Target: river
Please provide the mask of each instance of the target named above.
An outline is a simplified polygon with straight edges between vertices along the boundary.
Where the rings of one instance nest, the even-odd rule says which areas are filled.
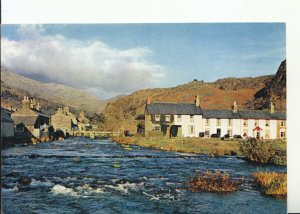
[[[260,193],[254,184],[250,174],[256,171],[286,171],[286,167],[264,166],[254,165],[234,156],[212,158],[208,156],[155,150],[131,146],[132,150],[126,150],[120,145],[108,140],[95,140],[84,138],[70,138],[66,140],[44,143],[22,147],[13,147],[2,150],[2,185],[1,194],[3,212],[12,214],[25,213],[138,213],[286,213],[287,199],[278,199],[266,196]],[[186,180],[198,172],[206,169],[227,171],[234,177],[245,177],[245,181],[236,192],[226,194],[206,193],[193,193],[186,189]],[[17,183],[20,176],[27,176],[32,179],[30,185],[21,185]]]

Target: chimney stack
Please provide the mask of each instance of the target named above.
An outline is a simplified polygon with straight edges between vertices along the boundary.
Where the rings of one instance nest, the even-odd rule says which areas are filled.
[[[29,109],[30,107],[30,103],[28,97],[24,96],[24,99],[22,101],[22,109]]]
[[[41,107],[39,103],[37,103],[37,105],[35,107],[36,110],[39,111],[40,111]]]
[[[233,113],[237,113],[237,105],[236,101],[234,101],[232,107],[232,109]]]
[[[149,105],[152,103],[152,98],[153,97],[149,96],[148,95],[146,104]]]
[[[273,114],[274,114],[275,110],[275,107],[272,101],[270,104],[270,113]]]
[[[198,95],[196,96],[195,97],[195,105],[200,108],[200,96]]]

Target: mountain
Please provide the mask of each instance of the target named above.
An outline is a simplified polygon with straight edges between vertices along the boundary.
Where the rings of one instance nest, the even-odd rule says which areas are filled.
[[[271,102],[273,102],[275,106],[276,110],[285,111],[286,109],[286,60],[284,60],[280,65],[275,76],[273,76],[271,80],[266,83],[265,87],[255,93],[254,98],[251,102],[246,105],[248,108],[255,109],[264,109],[269,108],[270,101]]]
[[[25,95],[32,97],[38,100],[43,105],[42,108],[43,109],[50,113],[54,112],[58,106],[68,106],[72,109],[85,111],[89,114],[97,113],[101,113],[104,109],[106,105],[106,101],[101,100],[94,96],[93,96],[82,90],[73,88],[62,84],[48,83],[44,83],[34,80],[25,77],[11,72],[5,68],[1,66],[1,105],[7,105],[16,106],[20,107],[21,101]]]
[[[220,79],[211,83],[206,83],[202,81],[193,81],[185,84],[170,88],[163,88],[140,90],[111,102],[109,102],[104,111],[105,117],[105,127],[109,130],[119,130],[126,129],[135,132],[139,122],[137,119],[140,115],[144,114],[145,105],[148,96],[152,97],[153,102],[172,102],[193,103],[196,94],[200,96],[201,107],[205,109],[230,109],[233,101],[236,101],[239,109],[265,109],[269,107],[269,101],[274,101],[276,110],[285,110],[286,95],[285,76],[285,60],[281,65],[276,75],[263,76],[252,78],[253,77],[241,78],[230,78]]]

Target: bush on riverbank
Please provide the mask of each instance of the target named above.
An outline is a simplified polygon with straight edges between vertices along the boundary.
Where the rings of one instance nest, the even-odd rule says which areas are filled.
[[[285,173],[265,172],[258,172],[252,174],[255,178],[255,180],[259,185],[264,193],[267,195],[273,196],[276,197],[286,197],[287,195],[287,174]]]
[[[265,164],[286,165],[286,145],[284,142],[278,141],[263,141],[252,138],[247,141],[243,141],[239,143],[240,149],[240,150],[246,159],[250,161]]]
[[[228,173],[226,173],[218,171],[214,172],[210,171],[207,171],[200,174],[195,177],[190,179],[191,180],[187,183],[189,184],[189,189],[193,192],[212,192],[223,193],[236,191],[239,183],[240,183],[240,180],[234,180],[230,177]]]

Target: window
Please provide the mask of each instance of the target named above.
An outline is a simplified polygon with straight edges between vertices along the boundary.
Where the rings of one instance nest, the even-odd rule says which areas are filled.
[[[221,119],[217,119],[217,126],[221,126]]]
[[[181,120],[181,115],[177,115],[177,122],[181,122],[182,118]]]
[[[210,136],[210,129],[205,129],[205,136]]]
[[[248,136],[248,130],[246,129],[243,130],[243,135],[244,137]]]
[[[210,119],[206,119],[205,121],[205,125],[210,125]]]
[[[270,138],[270,130],[265,130],[265,138],[268,139]]]
[[[270,126],[270,120],[266,120],[265,126],[268,127]]]
[[[281,139],[282,138],[286,138],[286,132],[282,131],[280,134]]]
[[[232,126],[232,119],[228,119],[228,126]]]
[[[165,120],[166,122],[170,122],[170,115],[165,115]]]
[[[285,127],[286,125],[286,121],[281,121],[281,127]]]
[[[190,115],[190,122],[192,122],[193,124],[194,120],[194,115]]]
[[[258,126],[259,126],[259,120],[255,120],[255,124],[253,125]]]
[[[160,121],[160,115],[155,115],[155,121]]]
[[[22,126],[16,126],[16,131],[19,132],[24,132],[24,127]]]
[[[248,120],[243,120],[243,124],[244,126],[248,126]]]
[[[189,125],[189,130],[188,128],[189,134],[194,134],[195,133],[194,126],[193,125]]]
[[[228,129],[227,132],[227,133],[231,138],[232,136],[232,129]]]
[[[155,131],[160,131],[160,126],[155,126]]]

